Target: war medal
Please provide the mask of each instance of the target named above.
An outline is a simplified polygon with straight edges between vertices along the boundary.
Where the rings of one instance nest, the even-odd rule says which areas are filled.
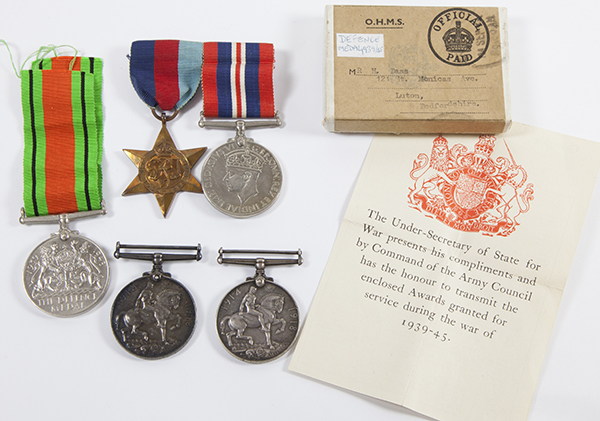
[[[162,265],[164,261],[185,260],[198,260],[202,259],[200,243],[196,246],[168,246],[126,245],[117,243],[114,255],[117,259],[122,258],[153,261],[152,271],[143,273],[142,277],[133,281],[123,288],[114,301],[111,312],[111,325],[115,338],[124,349],[135,356],[146,359],[159,359],[178,352],[189,340],[194,330],[196,317],[196,311],[193,298],[186,288],[179,282],[171,277],[171,273],[163,272]],[[122,252],[123,249],[136,249],[136,252]],[[167,251],[175,253],[162,253]]]
[[[153,193],[165,218],[176,193],[182,191],[203,193],[201,185],[191,173],[192,168],[207,149],[205,147],[185,150],[177,149],[166,127],[166,123],[176,117],[180,109],[184,107],[195,94],[200,84],[202,61],[202,44],[197,42],[170,40],[155,41],[136,41],[132,43],[130,59],[130,75],[133,86],[141,100],[150,107],[154,116],[161,121],[162,127],[152,150],[148,151],[125,149],[124,151],[138,168],[138,174],[123,193],[124,196],[141,193]],[[174,111],[169,117],[163,111]],[[159,115],[157,108],[162,110]]]
[[[103,131],[103,119],[101,98],[102,84],[102,59],[90,57],[57,56],[33,61],[31,70],[22,70],[21,75],[22,102],[24,121],[24,207],[21,211],[20,223],[25,224],[59,223],[59,231],[35,248],[28,257],[24,270],[24,286],[29,297],[36,306],[50,315],[62,317],[76,316],[89,310],[98,304],[107,291],[109,282],[109,269],[106,257],[98,245],[68,227],[71,220],[106,214],[102,194],[102,173],[101,166]],[[41,48],[39,53],[54,51],[58,47]]]
[[[281,120],[275,111],[273,88],[274,49],[272,44],[260,43],[233,43],[211,42],[204,44],[204,60],[202,73],[203,83],[203,99],[204,107],[199,123],[199,127],[235,129],[236,135],[211,153],[206,160],[202,169],[201,178],[205,196],[216,209],[229,216],[243,218],[257,215],[268,209],[274,202],[280,193],[282,182],[282,171],[275,157],[265,148],[244,135],[247,128],[281,126]]]
[[[271,265],[285,265],[294,264],[301,265],[303,262],[301,250],[295,251],[231,250],[219,249],[218,263],[249,265],[256,267],[256,274],[229,291],[221,302],[217,314],[217,330],[220,340],[229,353],[240,360],[251,363],[260,363],[272,361],[285,353],[295,341],[299,326],[299,318],[298,309],[294,300],[286,290],[273,282],[273,278],[265,276],[265,267]],[[295,258],[225,257],[226,254],[259,255],[295,255]]]

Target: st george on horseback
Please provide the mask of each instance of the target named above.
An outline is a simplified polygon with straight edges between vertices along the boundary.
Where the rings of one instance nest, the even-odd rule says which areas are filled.
[[[284,297],[277,294],[267,294],[260,299],[258,304],[256,304],[257,298],[255,294],[257,290],[255,286],[250,286],[249,290],[242,300],[240,305],[239,312],[221,319],[220,324],[220,328],[221,334],[226,335],[228,344],[231,348],[233,346],[232,337],[238,339],[247,340],[250,345],[254,345],[254,337],[244,334],[247,328],[259,328],[264,333],[266,341],[266,346],[270,349],[274,349],[271,338],[272,325],[281,325],[274,335],[284,331],[286,326],[286,321],[282,318],[277,318],[277,314],[282,312],[284,305]]]

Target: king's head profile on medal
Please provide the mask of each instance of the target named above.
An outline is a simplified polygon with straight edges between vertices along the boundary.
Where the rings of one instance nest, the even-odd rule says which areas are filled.
[[[248,150],[234,150],[227,155],[225,163],[226,173],[223,179],[229,192],[234,192],[237,196],[241,206],[251,198],[259,194],[257,183],[262,171],[264,164],[264,160],[256,154]]]
[[[245,43],[209,42],[204,44],[204,59],[202,72],[203,94],[203,109],[198,126],[205,128],[236,129],[236,135],[214,150],[205,160],[201,175],[204,194],[211,205],[224,214],[238,218],[244,218],[258,215],[271,207],[279,195],[282,183],[282,171],[275,157],[263,146],[246,136],[246,129],[282,126],[282,121],[275,108],[273,87],[274,47],[268,43]]]

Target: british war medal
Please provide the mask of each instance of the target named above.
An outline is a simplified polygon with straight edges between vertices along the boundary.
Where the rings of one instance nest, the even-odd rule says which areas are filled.
[[[199,124],[199,127],[236,129],[236,135],[211,153],[205,161],[201,175],[205,196],[216,209],[229,216],[241,218],[257,215],[268,209],[277,198],[281,189],[282,179],[281,169],[275,157],[265,148],[244,135],[247,128],[281,126],[281,120],[275,111],[273,85],[274,53],[273,45],[265,43],[239,43],[212,42],[204,44],[203,82],[203,110]]]
[[[116,297],[111,310],[111,325],[115,338],[124,349],[135,356],[146,359],[159,359],[176,353],[186,344],[192,335],[195,327],[196,313],[195,304],[191,295],[183,285],[162,269],[163,262],[178,260],[201,260],[201,245],[191,246],[128,245],[117,243],[114,255],[117,259],[122,258],[153,261],[153,269],[125,286]]]
[[[59,223],[59,231],[34,249],[26,261],[24,272],[24,284],[28,296],[37,307],[51,315],[65,317],[78,315],[93,308],[104,296],[109,284],[109,269],[106,257],[98,245],[69,228],[69,222],[75,219],[105,214],[102,196],[102,173],[101,166],[103,131],[103,119],[101,98],[102,84],[102,60],[98,58],[58,56],[34,61],[31,70],[21,71],[21,86],[24,123],[24,206],[21,211],[20,222],[24,224]]]
[[[203,193],[201,185],[191,172],[193,167],[206,150],[206,147],[184,150],[177,149],[166,127],[166,123],[176,117],[180,109],[184,107],[195,94],[200,84],[202,61],[202,43],[176,40],[157,40],[155,41],[136,41],[131,44],[130,67],[130,77],[134,88],[141,100],[150,107],[154,116],[163,124],[152,150],[148,151],[125,149],[124,151],[138,168],[138,174],[123,193],[124,196],[141,193],[153,193],[165,218],[177,192],[184,191]],[[166,111],[172,112],[168,117]]]
[[[229,250],[219,249],[218,263],[250,265],[255,267],[255,275],[251,277],[228,292],[219,305],[216,322],[218,335],[225,349],[236,358],[249,363],[260,363],[272,361],[285,353],[295,341],[299,326],[299,313],[295,302],[289,293],[282,287],[274,283],[273,278],[265,276],[265,266],[298,264],[303,264],[302,251]],[[251,256],[274,256],[279,257],[248,257]],[[228,257],[233,255],[241,257]]]

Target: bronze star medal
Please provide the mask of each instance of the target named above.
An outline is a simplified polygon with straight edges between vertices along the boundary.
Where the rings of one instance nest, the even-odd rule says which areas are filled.
[[[208,148],[205,147],[178,151],[163,121],[162,128],[151,151],[144,151],[127,149],[123,150],[131,160],[138,168],[138,174],[122,194],[123,196],[142,193],[153,193],[165,218],[176,193],[182,191],[186,191],[198,193],[203,193],[202,186],[191,173],[191,169]]]
[[[144,151],[124,149],[124,151],[138,168],[138,174],[123,193],[124,196],[141,193],[153,193],[165,218],[176,193],[182,191],[204,193],[201,184],[191,175],[191,169],[203,154],[207,148],[199,148],[180,151],[176,147],[166,127],[166,122],[176,117],[179,111],[192,99],[200,85],[203,50],[203,44],[198,42],[174,40],[140,40],[132,42],[129,67],[132,86],[140,98],[151,110],[154,117],[162,121],[162,128],[151,151]],[[172,111],[171,115],[167,117],[164,111]],[[160,116],[156,110],[161,110]]]

